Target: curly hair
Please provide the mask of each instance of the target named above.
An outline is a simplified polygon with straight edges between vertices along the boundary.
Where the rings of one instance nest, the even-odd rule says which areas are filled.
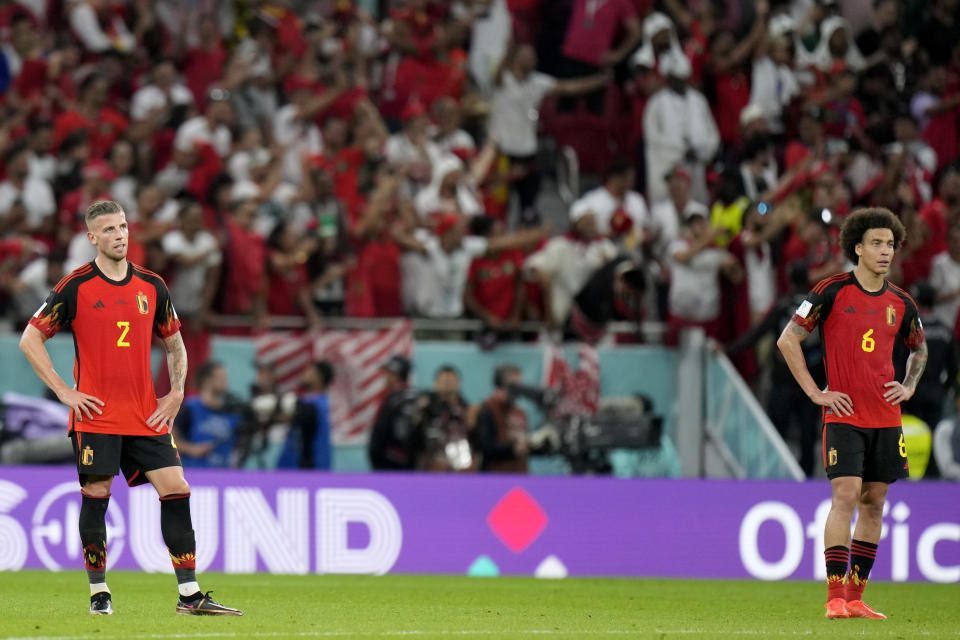
[[[852,263],[858,264],[859,258],[855,250],[856,245],[862,242],[867,230],[888,228],[894,235],[894,249],[898,251],[905,238],[906,231],[902,223],[890,210],[880,207],[874,207],[857,210],[850,214],[844,221],[840,231],[840,244],[844,254]]]

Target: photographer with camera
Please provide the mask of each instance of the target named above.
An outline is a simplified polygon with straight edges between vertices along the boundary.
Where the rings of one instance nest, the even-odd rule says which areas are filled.
[[[243,407],[228,395],[228,370],[219,362],[209,361],[199,367],[196,374],[197,394],[184,402],[176,419],[173,434],[184,467],[214,467],[221,468],[235,466],[235,446],[238,432],[241,426]]]
[[[495,368],[493,381],[494,391],[481,405],[475,421],[474,436],[476,446],[481,456],[480,471],[526,473],[528,469],[529,447],[528,423],[525,411],[516,404],[514,395],[510,390],[512,386],[522,384],[522,371],[517,365],[505,364]]]
[[[387,392],[373,425],[368,446],[368,454],[372,470],[413,470],[416,466],[417,415],[417,400],[420,394],[409,388],[408,380],[411,372],[411,364],[408,358],[396,353],[382,365]]]
[[[469,442],[470,406],[461,393],[461,379],[459,371],[452,365],[444,364],[435,373],[433,390],[420,396],[416,403],[416,409],[414,413],[415,431],[420,436],[414,439],[419,446],[416,450],[417,469],[429,471],[476,471],[478,460]]]

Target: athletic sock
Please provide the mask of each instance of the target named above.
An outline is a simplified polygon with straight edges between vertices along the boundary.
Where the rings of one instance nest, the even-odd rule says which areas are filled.
[[[877,544],[853,539],[851,546],[850,566],[846,581],[846,601],[862,600],[862,595],[865,588],[876,556]]]
[[[109,502],[109,494],[105,497],[96,497],[81,491],[82,495],[82,503],[79,518],[79,531],[81,543],[83,548],[84,562],[91,588],[91,595],[97,592],[108,591],[105,578],[107,553],[106,548],[106,514]],[[98,591],[93,591],[94,585]]]
[[[828,591],[828,601],[837,598],[845,599],[845,578],[847,571],[849,552],[848,547],[841,545],[826,548],[824,552],[826,564],[827,581]]]
[[[169,553],[178,583],[178,590],[181,596],[189,596],[199,591],[196,575],[196,545],[189,504],[190,493],[184,494],[173,494],[161,497],[161,532]]]

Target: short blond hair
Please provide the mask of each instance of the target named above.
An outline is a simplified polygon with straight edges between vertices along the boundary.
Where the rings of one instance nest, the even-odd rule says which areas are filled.
[[[103,200],[93,202],[89,205],[85,213],[85,221],[89,227],[95,219],[102,215],[121,213],[125,213],[121,205],[117,201]]]

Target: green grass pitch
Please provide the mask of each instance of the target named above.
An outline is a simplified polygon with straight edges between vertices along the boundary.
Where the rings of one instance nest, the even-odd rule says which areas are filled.
[[[495,578],[388,576],[384,577],[232,575],[203,575],[202,588],[215,590],[214,598],[247,611],[242,619],[175,616],[176,590],[169,575],[116,572],[109,574],[116,615],[92,617],[87,613],[88,595],[84,572],[30,572],[0,573],[0,638],[53,638],[83,640],[226,638],[494,638],[737,638],[744,637],[905,638],[960,638],[960,585],[900,584],[870,584],[866,600],[889,615],[888,621],[823,619],[824,585],[812,583],[780,583],[635,579],[571,579],[550,581],[527,578]]]

